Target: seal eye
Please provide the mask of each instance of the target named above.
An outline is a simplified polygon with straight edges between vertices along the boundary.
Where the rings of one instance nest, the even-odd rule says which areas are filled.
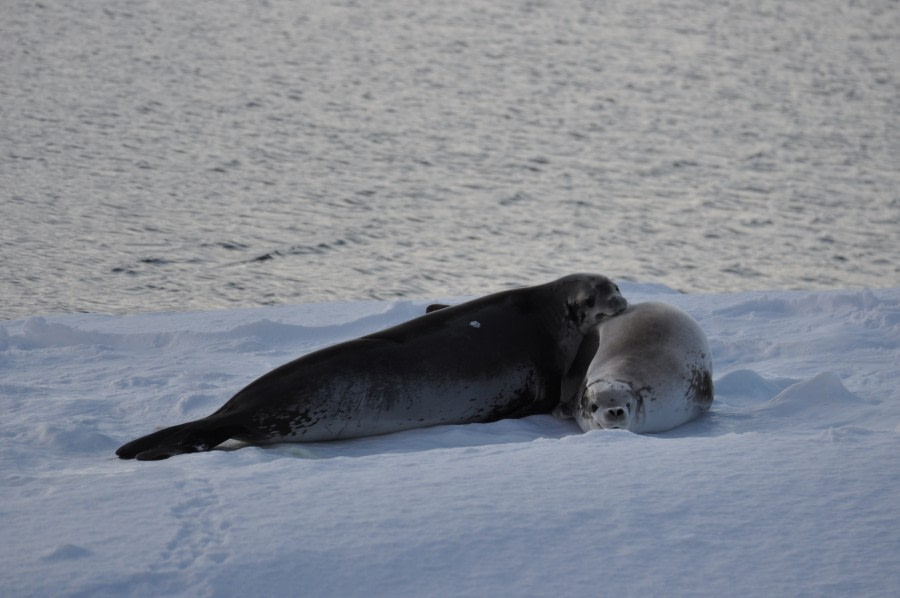
[[[591,297],[586,300],[586,305],[588,308],[592,308],[595,306],[596,302],[596,297],[592,295]]]

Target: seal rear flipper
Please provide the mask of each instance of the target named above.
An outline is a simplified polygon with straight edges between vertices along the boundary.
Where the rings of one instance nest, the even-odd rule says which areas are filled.
[[[574,407],[572,403],[565,403],[561,402],[552,410],[552,415],[558,419],[565,420],[574,418]]]
[[[207,451],[227,440],[246,431],[242,426],[230,425],[224,422],[211,421],[207,418],[170,427],[139,438],[120,447],[115,453],[122,459],[153,460],[161,460],[179,454]]]

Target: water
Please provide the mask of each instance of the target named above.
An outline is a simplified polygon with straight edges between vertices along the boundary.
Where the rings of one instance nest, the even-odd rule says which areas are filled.
[[[205,0],[188,2],[119,1],[4,2],[0,22],[0,318],[77,311],[122,313],[369,298],[432,297],[473,294],[544,281],[572,271],[594,271],[693,292],[900,286],[900,7],[895,0],[796,2],[486,0],[268,1]]]

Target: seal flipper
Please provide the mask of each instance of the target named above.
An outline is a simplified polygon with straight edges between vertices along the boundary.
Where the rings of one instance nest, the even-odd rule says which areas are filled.
[[[562,378],[560,392],[560,403],[554,408],[552,415],[560,419],[569,419],[574,417],[574,410],[584,389],[585,377],[599,346],[599,334],[596,328],[592,328],[584,337],[572,365]]]
[[[169,427],[139,438],[124,445],[115,452],[121,459],[160,460],[179,454],[208,451],[228,439],[245,431],[242,427],[206,418]]]
[[[711,372],[706,368],[694,372],[691,383],[692,398],[693,402],[703,409],[708,409],[711,405],[714,399],[714,385]]]
[[[565,420],[574,418],[574,403],[568,403],[560,402],[554,409],[551,413],[551,415],[558,419]]]

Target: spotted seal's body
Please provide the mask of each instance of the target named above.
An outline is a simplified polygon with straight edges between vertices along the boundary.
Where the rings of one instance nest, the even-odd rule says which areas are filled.
[[[311,353],[272,371],[251,383],[210,416],[153,433],[122,446],[116,453],[122,458],[163,459],[176,454],[208,450],[230,438],[252,443],[320,441],[373,435],[440,424],[484,422],[551,411],[559,401],[561,381],[578,351],[584,335],[599,321],[623,310],[627,304],[615,284],[601,275],[571,275],[547,284],[501,292],[424,315],[394,327]]]
[[[713,399],[712,367],[709,346],[705,335],[697,323],[683,311],[663,303],[652,302],[633,305],[621,314],[598,325],[594,335],[587,335],[563,391],[563,401],[554,413],[562,417],[575,417],[582,430],[620,428],[639,433],[652,433],[670,430],[695,418],[709,408]]]

